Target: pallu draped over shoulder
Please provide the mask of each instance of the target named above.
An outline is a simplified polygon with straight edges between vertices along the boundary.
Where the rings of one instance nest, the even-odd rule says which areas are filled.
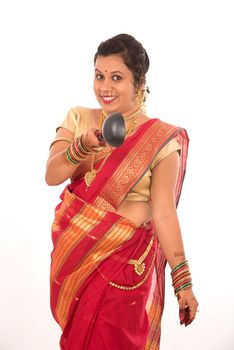
[[[164,277],[166,260],[158,241],[152,222],[145,223],[138,227],[128,219],[117,214],[117,210],[131,189],[142,177],[149,168],[151,163],[155,156],[172,138],[176,138],[181,147],[180,154],[180,166],[175,195],[178,204],[184,178],[188,145],[188,137],[185,130],[166,123],[158,119],[150,119],[136,130],[134,134],[128,137],[122,146],[113,150],[102,168],[98,173],[91,186],[87,188],[83,178],[74,181],[67,185],[61,196],[61,202],[57,205],[52,230],[53,250],[51,256],[51,271],[50,275],[51,297],[51,309],[54,317],[62,329],[60,344],[61,350],[154,350],[159,349],[160,339],[160,326],[164,303]]]

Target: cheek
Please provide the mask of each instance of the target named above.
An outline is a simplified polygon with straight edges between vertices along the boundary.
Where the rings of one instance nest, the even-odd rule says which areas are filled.
[[[98,85],[94,79],[93,85],[93,89],[95,94],[97,95],[98,93],[98,89],[99,91],[98,86]]]
[[[135,100],[136,96],[136,92],[134,88],[131,86],[129,86],[128,92],[128,96],[129,100]]]
[[[127,97],[125,98],[130,98],[135,95],[135,92],[132,85],[131,84],[127,84],[120,87],[119,85],[118,90],[118,92],[122,94],[120,95]]]

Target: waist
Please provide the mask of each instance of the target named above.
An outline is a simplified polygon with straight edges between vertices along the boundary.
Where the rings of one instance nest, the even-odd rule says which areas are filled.
[[[91,218],[95,216],[104,219],[104,221],[112,222],[121,221],[123,225],[129,226],[134,229],[141,228],[152,229],[151,217],[151,213],[150,206],[148,202],[129,202],[125,200],[116,211],[108,210],[89,203],[75,194],[67,187],[63,192],[60,197],[62,201],[57,207],[56,211],[58,216],[63,216],[63,222],[68,221],[73,218],[72,217],[78,213],[82,206],[86,208],[85,212]]]
[[[151,221],[152,216],[151,209],[149,202],[140,201],[134,202],[130,201],[126,200],[124,200],[120,206],[116,211],[118,214],[129,219],[132,222],[138,227],[150,221]]]

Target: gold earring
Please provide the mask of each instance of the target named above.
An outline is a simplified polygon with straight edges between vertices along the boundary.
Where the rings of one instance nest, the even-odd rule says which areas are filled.
[[[139,108],[140,108],[144,105],[145,99],[145,91],[140,89],[138,89],[136,93],[136,103],[138,107]]]

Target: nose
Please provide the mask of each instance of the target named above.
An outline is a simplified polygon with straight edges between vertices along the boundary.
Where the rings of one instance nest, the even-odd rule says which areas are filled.
[[[112,86],[104,85],[106,86],[102,86],[101,90],[102,94],[106,95],[111,96],[112,90],[113,90]]]
[[[100,89],[102,94],[106,94],[110,96],[113,89],[111,82],[111,80],[106,77],[102,82],[102,84],[100,84]]]

